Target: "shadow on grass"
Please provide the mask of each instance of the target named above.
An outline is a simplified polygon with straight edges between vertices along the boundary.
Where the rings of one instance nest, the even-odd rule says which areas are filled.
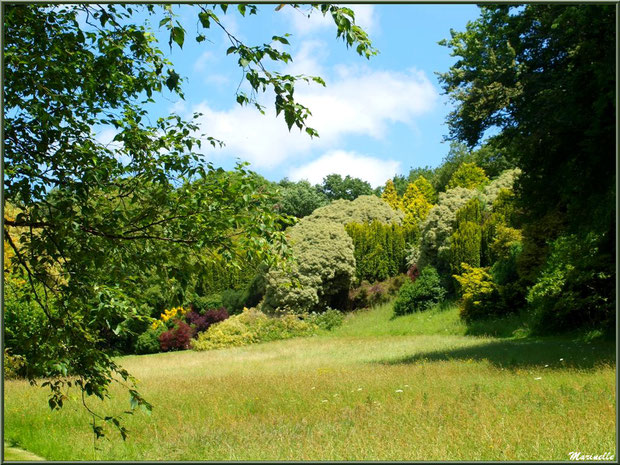
[[[606,341],[588,343],[563,339],[547,338],[535,339],[514,340],[484,341],[470,346],[418,353],[395,359],[380,360],[379,363],[391,365],[406,364],[411,364],[421,361],[482,360],[486,360],[498,367],[509,368],[543,367],[547,364],[551,368],[591,369],[601,365],[614,365],[616,353],[615,343]]]

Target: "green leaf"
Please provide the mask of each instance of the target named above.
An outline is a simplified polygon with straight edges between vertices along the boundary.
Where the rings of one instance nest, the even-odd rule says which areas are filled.
[[[185,37],[185,31],[182,27],[178,26],[176,26],[171,28],[170,36],[170,40],[175,42],[181,49],[183,45]]]
[[[200,22],[203,27],[207,29],[210,28],[210,19],[211,15],[206,12],[200,12],[198,16]]]

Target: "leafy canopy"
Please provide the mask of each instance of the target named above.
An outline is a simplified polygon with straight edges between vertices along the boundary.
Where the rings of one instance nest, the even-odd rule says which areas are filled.
[[[151,18],[169,33],[168,47],[182,49],[187,36],[171,5],[38,5],[14,4],[5,7],[4,75],[5,79],[4,205],[11,205],[17,213],[3,219],[4,239],[12,251],[13,272],[28,285],[25,297],[34,301],[46,317],[37,347],[28,353],[24,372],[33,383],[40,376],[50,377],[50,408],[62,408],[65,387],[75,384],[88,396],[107,397],[109,383],[116,378],[129,389],[132,407],[151,407],[135,388],[132,377],[112,360],[104,335],[130,333],[133,321],[149,318],[140,312],[140,287],[146,275],[170,266],[169,257],[200,256],[197,263],[223,259],[233,268],[246,259],[275,264],[288,255],[282,225],[289,223],[272,209],[275,194],[241,164],[229,173],[204,161],[202,140],[216,146],[222,143],[211,136],[201,135],[194,118],[187,121],[174,114],[151,121],[146,109],[160,93],[170,92],[182,98],[182,78],[165,57],[151,30],[136,19],[140,14]],[[231,12],[227,4],[192,6],[199,23],[197,42],[204,42],[212,28],[222,29],[231,43],[226,53],[237,56],[244,83],[235,96],[237,103],[263,109],[256,100],[259,93],[272,92],[277,115],[283,114],[285,124],[316,136],[316,131],[305,124],[310,111],[293,99],[296,81],[323,82],[320,77],[294,76],[270,70],[267,63],[289,62],[287,35],[271,37],[267,44],[247,45],[226,29],[219,15]],[[308,7],[316,14],[332,16],[338,37],[367,59],[376,53],[364,31],[355,23],[352,9],[326,4]],[[113,425],[124,438],[127,432],[116,417],[100,415],[86,404],[96,436],[103,436],[105,424]],[[112,127],[116,133],[113,146],[102,145],[91,128]],[[257,14],[257,6],[240,3],[233,10],[242,16]],[[167,285],[165,273],[161,273],[161,286]]]

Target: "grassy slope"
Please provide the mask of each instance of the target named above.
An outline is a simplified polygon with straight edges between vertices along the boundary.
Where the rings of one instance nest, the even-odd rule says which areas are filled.
[[[392,319],[390,305],[348,316],[343,327],[322,336],[273,342],[249,347],[203,352],[182,352],[122,358],[122,364],[141,380],[140,389],[156,405],[152,415],[137,414],[127,420],[130,436],[124,443],[113,434],[93,451],[92,435],[88,429],[88,419],[73,393],[62,413],[52,413],[46,408],[45,392],[20,381],[5,382],[5,434],[9,439],[50,460],[271,460],[567,460],[570,451],[596,454],[615,451],[615,350],[612,344],[575,342],[561,339],[502,339],[468,336],[453,307]],[[111,404],[119,411],[128,408],[127,394],[115,388]]]

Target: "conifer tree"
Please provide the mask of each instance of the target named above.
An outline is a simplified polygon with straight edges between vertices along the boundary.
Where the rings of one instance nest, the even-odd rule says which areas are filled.
[[[385,188],[381,196],[382,200],[383,200],[395,210],[400,209],[400,203],[396,189],[394,183],[391,178],[386,181]]]

